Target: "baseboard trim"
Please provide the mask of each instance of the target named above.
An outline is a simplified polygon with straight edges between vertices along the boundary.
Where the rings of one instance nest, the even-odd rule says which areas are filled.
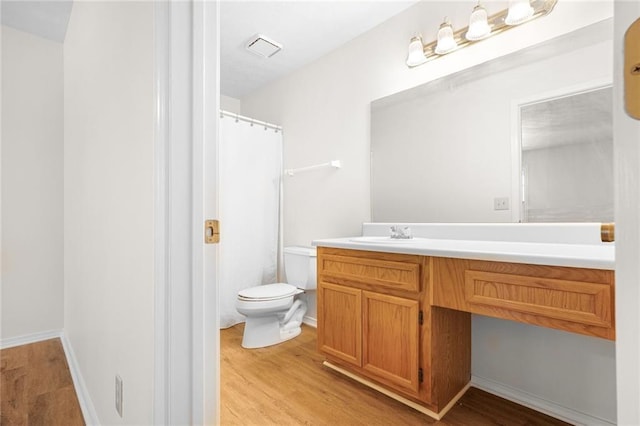
[[[614,426],[616,422],[613,422],[581,412],[575,410],[526,392],[492,380],[476,376],[472,376],[471,381],[471,385],[477,388],[511,401],[572,424],[580,425],[599,426]]]
[[[63,346],[78,399],[79,404],[84,418],[85,423],[87,426],[100,425],[96,411],[89,394],[87,387],[80,371],[79,365],[71,344],[64,333],[62,333],[61,340]]]
[[[2,339],[0,341],[0,349],[4,349],[38,342],[52,339],[57,338],[62,338],[63,334],[63,330],[48,330],[50,331],[39,332],[26,335]]]
[[[303,319],[303,323],[314,328],[317,328],[317,320],[318,319],[306,316]]]

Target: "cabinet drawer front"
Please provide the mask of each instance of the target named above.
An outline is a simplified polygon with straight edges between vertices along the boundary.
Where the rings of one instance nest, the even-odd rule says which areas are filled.
[[[402,262],[335,255],[323,255],[319,266],[319,270],[323,277],[333,277],[348,281],[383,287],[392,289],[416,292],[420,291],[420,264]]]
[[[598,326],[610,327],[612,322],[611,301],[611,286],[604,284],[573,281],[557,279],[516,275],[470,270],[466,270],[465,275],[465,300],[472,305],[481,305],[500,308],[569,321]]]

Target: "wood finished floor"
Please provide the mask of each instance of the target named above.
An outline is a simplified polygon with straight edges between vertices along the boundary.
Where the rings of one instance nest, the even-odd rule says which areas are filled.
[[[498,425],[530,426],[537,425],[567,425],[561,421],[474,388],[470,389],[442,420],[436,421],[338,373],[322,366],[323,357],[316,351],[316,329],[304,326],[302,335],[292,340],[272,347],[249,350],[241,348],[243,324],[221,331],[221,425],[232,425],[422,425],[433,424],[442,426],[455,425],[481,426]]]
[[[31,344],[0,350],[0,426],[20,426],[24,425],[35,426],[43,425],[50,426],[69,426],[84,425],[84,422],[60,339],[53,339]]]
[[[304,326],[302,336],[274,347],[250,350],[241,349],[243,324],[221,331],[221,425],[422,425],[432,424],[444,426],[453,425],[486,426],[493,425],[531,426],[536,425],[566,425],[566,423],[479,390],[472,387],[441,421],[436,421],[334,371],[322,366],[323,357],[316,351],[316,329]],[[54,339],[0,351],[0,426],[40,425],[65,426],[84,425],[82,416],[60,339]]]

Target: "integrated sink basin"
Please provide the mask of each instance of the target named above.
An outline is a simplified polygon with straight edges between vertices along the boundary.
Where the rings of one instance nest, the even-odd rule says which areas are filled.
[[[384,237],[378,236],[361,236],[359,237],[354,237],[349,239],[349,241],[359,243],[376,244],[404,244],[417,243],[422,241],[426,241],[428,239],[422,238],[416,238],[416,237],[408,239],[392,238],[388,236]]]

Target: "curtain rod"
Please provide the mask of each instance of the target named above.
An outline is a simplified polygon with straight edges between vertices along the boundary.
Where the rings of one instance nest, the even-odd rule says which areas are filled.
[[[226,111],[221,109],[220,112],[220,118],[227,117],[234,118],[236,122],[241,121],[247,122],[253,125],[257,125],[265,128],[265,129],[272,129],[277,132],[282,131],[282,127],[277,125],[262,121],[254,119],[234,113]]]

